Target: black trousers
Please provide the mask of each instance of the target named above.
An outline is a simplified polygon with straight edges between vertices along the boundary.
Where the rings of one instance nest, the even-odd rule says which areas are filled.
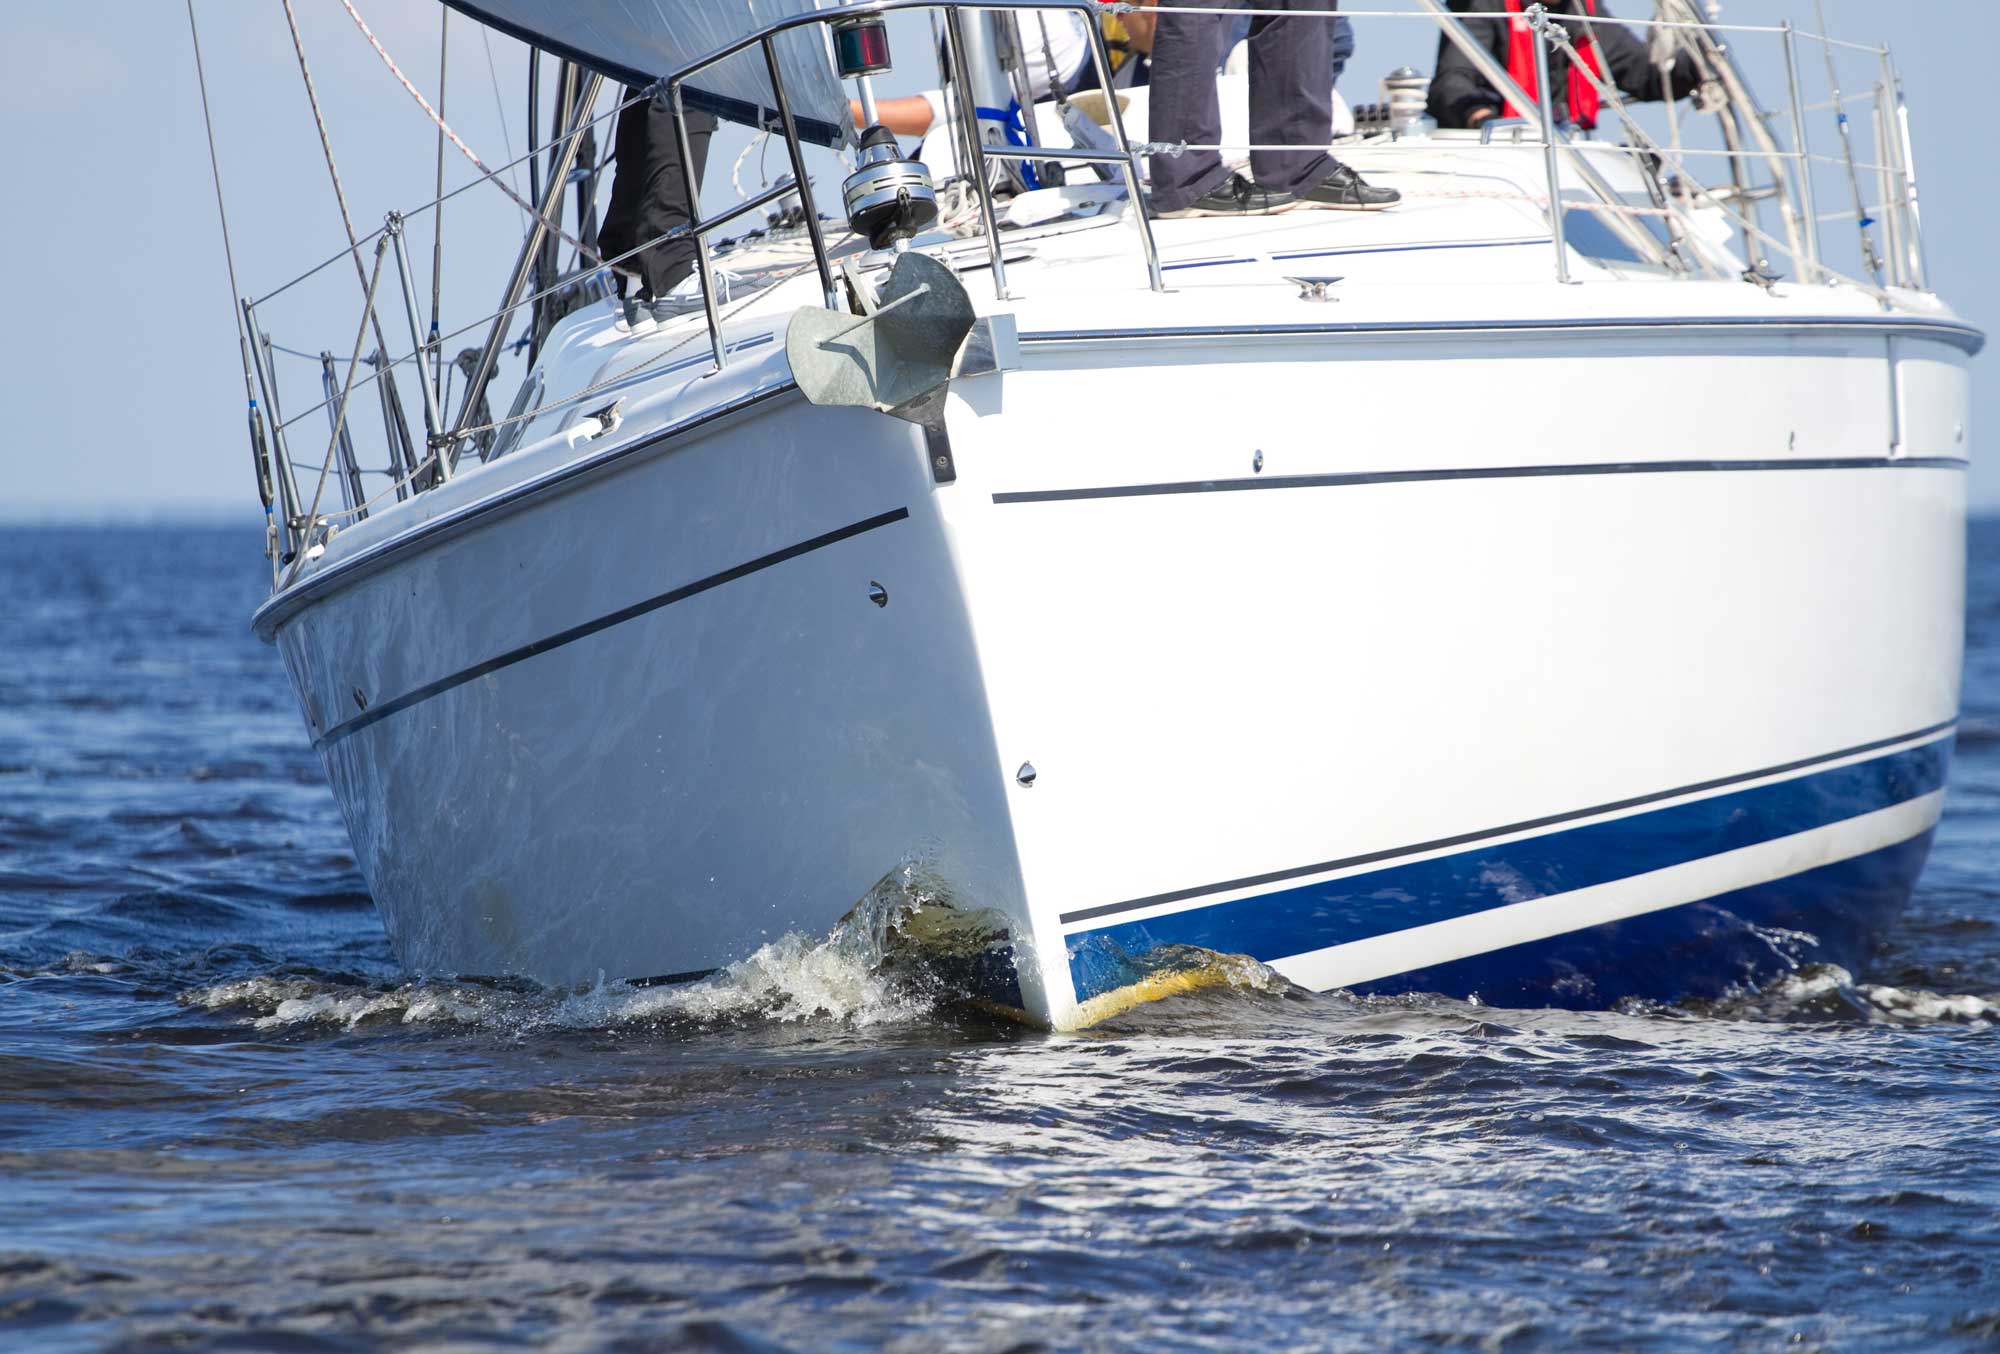
[[[1331,19],[1300,15],[1252,17],[1249,30],[1250,139],[1257,144],[1300,148],[1251,152],[1252,177],[1262,186],[1291,193],[1311,187],[1331,173],[1336,163],[1324,150],[1331,138]],[[1151,69],[1148,134],[1156,142],[1215,145],[1222,136],[1216,82],[1225,17],[1221,15],[1174,15],[1176,5],[1243,6],[1246,0],[1160,0]],[[1149,161],[1155,211],[1179,210],[1223,183],[1227,174],[1220,152],[1191,150],[1176,156],[1155,154]],[[1335,9],[1338,0],[1258,0],[1251,8],[1325,12]]]
[[[609,260],[689,222],[689,176],[682,162],[668,102],[664,94],[625,107],[618,116],[614,142],[616,161],[611,195],[599,234],[599,252]],[[616,266],[640,278],[640,299],[650,300],[667,293],[693,270],[697,247],[690,238],[663,244],[653,244]],[[685,117],[694,164],[692,180],[694,197],[698,202],[700,181],[716,119],[705,113],[689,111]],[[640,91],[626,89],[627,99]]]

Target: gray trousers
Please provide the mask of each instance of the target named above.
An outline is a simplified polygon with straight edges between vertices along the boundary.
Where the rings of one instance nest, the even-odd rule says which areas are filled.
[[[1249,32],[1250,139],[1254,144],[1302,147],[1251,152],[1252,176],[1260,186],[1290,193],[1308,188],[1327,176],[1337,164],[1324,149],[1331,137],[1331,20],[1301,14],[1297,17],[1252,17]],[[1226,18],[1221,15],[1173,15],[1173,7],[1193,5],[1327,12],[1337,8],[1336,0],[1160,0],[1150,79],[1148,131],[1151,141],[1215,145],[1221,135],[1216,79]],[[1153,209],[1166,212],[1183,208],[1225,181],[1227,174],[1219,152],[1191,150],[1178,155],[1155,154],[1150,159]]]

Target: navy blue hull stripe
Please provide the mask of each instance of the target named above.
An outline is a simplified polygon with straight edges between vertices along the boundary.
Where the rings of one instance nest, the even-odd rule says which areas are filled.
[[[1875,940],[1905,906],[1932,844],[1928,831],[1886,848],[1742,889],[1362,983],[1349,989],[1359,994],[1391,995],[1424,992],[1471,997],[1495,1006],[1601,1009],[1627,999],[1677,1002],[1693,998],[1717,998],[1808,963],[1832,963],[1859,974],[1870,957]]]
[[[1747,460],[1674,460],[1670,461],[1425,469],[1277,476],[1003,492],[992,495],[996,505],[1113,498],[1451,481],[1621,475],[1736,472],[1937,469],[1965,470],[1971,462],[1951,457],[1848,457]]]
[[[1269,961],[1619,880],[1822,827],[1914,799],[1941,787],[1948,767],[1951,740],[1942,737],[1916,747],[1788,780],[1532,837],[1076,933],[1067,942],[1080,999],[1105,989],[1106,958],[1137,955],[1164,945],[1190,945]]]
[[[1956,717],[1921,729],[1816,756],[1594,806],[1399,847],[1167,892],[1062,914],[1058,920],[1065,925],[1172,902],[1372,864],[1582,820],[1804,770],[1939,734],[1955,727]]]
[[[908,518],[908,508],[899,508],[826,533],[738,565],[508,651],[368,708],[358,715],[328,730],[313,745],[319,750],[377,722],[463,684],[784,562]]]

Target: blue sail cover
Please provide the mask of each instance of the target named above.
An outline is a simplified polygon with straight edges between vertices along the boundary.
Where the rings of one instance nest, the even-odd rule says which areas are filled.
[[[682,69],[710,53],[778,21],[818,10],[840,8],[839,0],[443,0],[448,5],[493,28],[633,86],[642,86]],[[785,88],[802,139],[826,145],[845,145],[852,137],[847,98],[835,74],[825,26],[809,24],[774,38]],[[777,126],[776,106],[762,52],[754,46],[688,79],[682,87],[685,105],[711,112],[725,120],[763,127]]]

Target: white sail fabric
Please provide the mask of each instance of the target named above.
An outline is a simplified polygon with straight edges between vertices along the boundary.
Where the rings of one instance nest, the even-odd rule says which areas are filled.
[[[710,53],[778,21],[820,9],[839,8],[839,0],[443,0],[447,4],[489,26],[633,86],[643,86],[679,70]],[[830,145],[843,144],[852,137],[847,98],[835,74],[825,27],[811,24],[774,38],[786,92],[802,139]],[[690,78],[682,85],[685,103],[731,121],[766,127],[776,126],[776,107],[762,52],[753,47]]]

